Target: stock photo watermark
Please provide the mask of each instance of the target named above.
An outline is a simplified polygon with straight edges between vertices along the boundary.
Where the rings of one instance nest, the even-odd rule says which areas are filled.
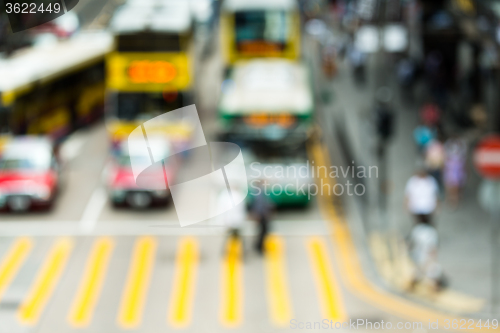
[[[238,145],[228,142],[207,142],[203,130],[195,104],[185,107],[168,112],[147,121],[133,130],[128,137],[128,149],[135,182],[139,187],[157,190],[169,190],[175,207],[179,222],[182,227],[201,222],[220,215],[232,209],[237,205],[244,201],[248,194],[248,182],[242,153]],[[192,129],[191,139],[183,145],[164,151],[154,144],[155,129],[163,127],[169,124],[174,125],[179,122],[189,123]],[[169,182],[166,177],[168,161],[179,153],[189,152],[198,156],[197,166],[204,171],[189,175],[189,178],[178,179]],[[225,205],[211,205],[211,198],[215,193],[227,195],[230,199]],[[163,180],[153,175],[163,174]],[[197,203],[196,209],[193,209],[193,202]]]
[[[272,166],[263,164],[259,162],[254,162],[250,164],[250,182],[249,190],[251,195],[260,195],[263,191],[265,195],[297,195],[308,196],[308,200],[317,195],[336,195],[361,196],[366,193],[366,187],[363,183],[346,180],[343,183],[339,181],[348,177],[353,180],[358,180],[370,178],[378,178],[379,171],[377,166],[355,166],[354,164],[347,166],[316,166],[313,162],[308,161],[301,165],[289,165],[285,166],[279,165]],[[313,181],[318,178],[318,182]],[[266,179],[263,183],[262,179]]]
[[[404,329],[409,330],[436,330],[440,329],[451,330],[463,330],[488,329],[497,330],[499,324],[497,319],[488,320],[459,319],[430,320],[427,322],[393,322],[381,320],[379,321],[371,321],[367,319],[358,318],[360,319],[352,319],[343,322],[326,319],[319,321],[300,321],[296,319],[291,319],[288,326],[292,329],[303,330],[321,330],[350,329],[355,330],[359,329],[390,330],[400,330]]]
[[[27,29],[33,28],[42,24],[47,23],[63,15],[73,9],[78,4],[79,0],[5,0],[3,1],[5,13],[7,14],[13,34]]]

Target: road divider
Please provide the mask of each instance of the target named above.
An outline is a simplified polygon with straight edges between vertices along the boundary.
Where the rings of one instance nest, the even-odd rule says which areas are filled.
[[[79,224],[80,232],[86,234],[90,234],[94,229],[101,212],[106,202],[107,197],[106,190],[101,187],[97,187],[92,194],[89,201],[86,206]]]

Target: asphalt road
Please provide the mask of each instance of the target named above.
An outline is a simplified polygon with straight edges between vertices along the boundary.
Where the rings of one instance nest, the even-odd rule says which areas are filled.
[[[344,307],[337,280],[321,282],[321,276],[332,276],[328,239],[329,231],[315,200],[307,209],[276,212],[273,224],[273,255],[263,259],[254,253],[255,225],[250,219],[245,223],[243,244],[232,244],[226,249],[226,229],[218,227],[198,227],[180,228],[173,204],[144,211],[111,207],[103,176],[109,153],[108,139],[104,122],[72,134],[63,147],[63,184],[55,205],[51,211],[21,214],[1,213],[0,218],[0,271],[0,332],[70,332],[82,326],[92,332],[110,332],[133,328],[146,332],[186,326],[192,331],[215,332],[224,327],[240,327],[245,331],[270,331],[277,325],[286,327],[294,315],[300,315],[300,320],[319,318],[324,311],[344,319]],[[196,102],[207,138],[216,137],[211,131],[220,80],[221,63],[216,55],[199,66]],[[90,22],[97,9],[91,4],[82,1],[76,9]]]

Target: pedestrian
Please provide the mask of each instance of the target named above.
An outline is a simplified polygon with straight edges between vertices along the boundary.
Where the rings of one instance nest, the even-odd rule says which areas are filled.
[[[246,219],[246,208],[243,195],[236,189],[232,189],[230,194],[226,188],[218,195],[217,201],[218,211],[226,211],[219,216],[220,221],[223,226],[227,227],[228,233],[228,240],[235,240],[242,241],[241,230]],[[238,204],[234,205],[234,202],[241,202]],[[242,246],[243,250],[244,253],[244,246]],[[230,210],[226,208],[231,207]]]
[[[353,44],[351,44],[347,52],[347,56],[352,67],[354,77],[356,83],[364,83],[365,79],[365,73],[366,55],[357,47]]]
[[[400,60],[397,66],[397,75],[398,81],[401,86],[405,88],[409,88],[413,85],[416,71],[416,66],[413,60],[408,58],[407,58]]]
[[[442,114],[441,110],[437,104],[432,102],[431,102],[424,104],[424,105],[420,111],[420,114],[421,120],[424,124],[430,128],[434,128],[435,129],[439,128],[441,121],[441,114]]]
[[[465,167],[466,161],[467,147],[464,140],[455,136],[446,141],[444,147],[445,151],[444,178],[444,182],[446,190],[447,201],[454,207],[458,206],[461,190],[465,184],[466,178],[466,172]]]
[[[331,42],[323,47],[321,57],[323,72],[327,78],[331,80],[335,75],[337,71],[336,62],[336,49],[335,47]]]
[[[411,230],[408,242],[410,257],[414,265],[414,268],[409,288],[411,292],[415,287],[417,283],[424,280],[430,283],[434,291],[438,291],[446,285],[442,268],[438,261],[438,233],[435,227],[431,224],[429,220],[421,219]]]
[[[420,166],[414,176],[409,179],[406,185],[405,192],[405,202],[407,210],[412,214],[417,222],[430,222],[433,214],[438,206],[439,188],[435,179],[429,175],[423,166]]]
[[[433,97],[440,109],[444,110],[446,105],[447,100],[446,83],[446,73],[444,65],[444,58],[443,54],[439,51],[431,51],[428,55],[425,61],[425,70],[428,82],[428,86]]]
[[[445,160],[445,151],[443,141],[440,135],[438,138],[434,139],[429,143],[425,149],[425,166],[428,171],[430,175],[434,177],[438,185],[440,194],[444,193],[443,192],[443,182],[442,177]]]
[[[258,183],[258,193],[254,197],[251,208],[252,215],[254,216],[258,225],[258,236],[257,240],[255,244],[255,249],[261,256],[264,252],[264,246],[265,240],[269,231],[269,225],[272,212],[274,208],[274,205],[269,197],[268,193],[266,191],[266,185],[265,181],[260,180]]]
[[[403,98],[409,102],[413,100],[413,89],[415,81],[416,73],[416,65],[414,61],[409,58],[405,58],[400,61],[397,66],[397,76],[399,84],[401,88]]]
[[[413,137],[419,153],[424,153],[427,146],[436,136],[436,131],[430,127],[424,124],[421,124],[414,129],[413,133]]]

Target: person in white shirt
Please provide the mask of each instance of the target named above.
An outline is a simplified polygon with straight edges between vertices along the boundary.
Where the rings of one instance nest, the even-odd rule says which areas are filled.
[[[417,222],[429,222],[438,205],[439,191],[439,187],[434,177],[430,176],[422,167],[417,173],[408,180],[405,190],[405,201],[406,207],[411,214],[416,217]]]
[[[219,211],[223,211],[230,207],[232,207],[226,211],[218,217],[220,223],[228,229],[228,233],[229,239],[234,238],[242,241],[241,234],[241,230],[243,226],[246,219],[246,207],[243,195],[238,189],[233,189],[230,194],[227,189],[222,190],[217,198],[217,204]],[[238,204],[233,204],[236,202],[241,202]]]

